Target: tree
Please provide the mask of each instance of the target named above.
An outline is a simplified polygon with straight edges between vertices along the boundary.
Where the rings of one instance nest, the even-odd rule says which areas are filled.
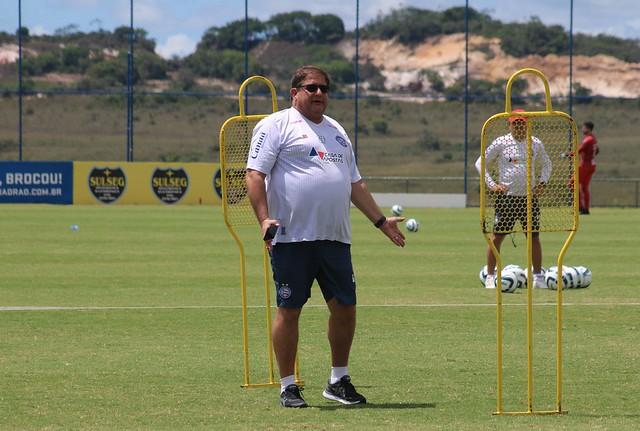
[[[206,31],[198,45],[198,49],[225,49],[244,50],[245,28],[245,20],[236,20],[222,27],[211,27]],[[247,36],[248,48],[250,49],[265,39],[265,24],[256,19],[250,18],[247,21]]]
[[[267,32],[274,40],[278,40],[292,42],[310,42],[309,35],[313,33],[312,15],[309,12],[301,11],[290,12],[273,15],[267,23]]]
[[[84,73],[89,66],[89,49],[85,47],[76,46],[68,46],[62,49],[61,54],[61,70],[68,73]]]
[[[137,53],[135,57],[134,66],[142,80],[157,79],[165,79],[167,76],[167,62],[157,55],[146,51],[142,51]]]
[[[25,71],[28,75],[33,76],[43,75],[49,73],[57,71],[60,66],[60,61],[58,53],[48,52],[35,56],[29,56],[25,58],[23,65]]]
[[[335,43],[343,39],[345,34],[345,30],[343,21],[338,16],[330,14],[325,14],[321,15],[312,16],[311,22],[312,26],[311,30],[312,34],[309,35],[310,39],[309,42],[322,43]]]
[[[64,37],[72,35],[79,32],[79,26],[75,24],[69,24],[67,25],[54,30],[54,35],[60,37]]]
[[[592,92],[590,88],[583,86],[580,82],[576,82],[573,84],[574,90],[574,94],[576,101],[576,103],[581,104],[587,104],[591,103],[592,99]]]
[[[197,76],[206,77],[212,77],[224,79],[231,79],[237,82],[241,82],[245,78],[244,73],[244,53],[234,50],[199,50],[187,57],[184,64],[192,70]],[[263,70],[260,65],[256,63],[254,59],[250,58],[249,65],[249,75],[262,74]]]
[[[127,85],[128,70],[127,65],[127,53],[122,53],[115,59],[102,61],[92,64],[87,71],[88,76],[95,82],[99,83],[105,86]],[[134,82],[138,81],[139,75],[135,69],[133,78]]]
[[[28,28],[23,26],[24,27],[20,27],[16,32],[16,36],[20,36],[21,37],[23,41],[27,41],[30,39],[30,35],[29,30]]]
[[[562,27],[558,25],[550,26],[546,26],[538,19],[540,18],[533,16],[527,24],[509,24],[504,26],[500,33],[501,42],[501,46],[504,52],[515,57],[521,57],[529,55],[535,55],[562,54],[566,52],[568,45],[568,36]]]

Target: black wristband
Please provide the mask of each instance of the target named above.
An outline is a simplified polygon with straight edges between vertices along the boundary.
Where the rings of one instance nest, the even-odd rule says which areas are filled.
[[[374,224],[375,227],[378,228],[382,227],[385,223],[387,220],[388,219],[384,216],[381,216],[381,218],[377,220]]]

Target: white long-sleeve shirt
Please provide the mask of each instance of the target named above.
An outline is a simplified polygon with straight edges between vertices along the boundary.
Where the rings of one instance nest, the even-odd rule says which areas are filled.
[[[526,139],[518,141],[510,133],[495,139],[485,151],[485,163],[487,168],[484,176],[487,187],[492,188],[498,184],[503,184],[507,186],[507,195],[522,196],[527,195],[527,143]],[[532,175],[531,182],[533,186],[549,180],[552,168],[552,163],[546,152],[542,143],[538,138],[532,136]],[[499,177],[497,183],[490,173],[489,168],[496,158],[498,163]],[[481,176],[481,156],[475,163],[476,168]],[[535,170],[540,167],[539,175]]]

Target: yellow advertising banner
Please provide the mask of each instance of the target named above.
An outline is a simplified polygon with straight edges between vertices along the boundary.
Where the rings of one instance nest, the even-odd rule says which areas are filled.
[[[115,162],[73,162],[74,170],[73,204],[146,204],[173,205],[177,204],[198,205],[217,205],[221,203],[219,192],[220,173],[218,163],[168,163],[146,162]]]

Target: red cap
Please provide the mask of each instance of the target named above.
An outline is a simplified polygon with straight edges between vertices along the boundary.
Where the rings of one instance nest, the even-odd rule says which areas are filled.
[[[511,116],[508,118],[508,122],[511,123],[517,121],[527,121],[527,118],[523,116]],[[525,110],[523,109],[515,109],[511,112],[514,113],[521,112],[525,112]]]

